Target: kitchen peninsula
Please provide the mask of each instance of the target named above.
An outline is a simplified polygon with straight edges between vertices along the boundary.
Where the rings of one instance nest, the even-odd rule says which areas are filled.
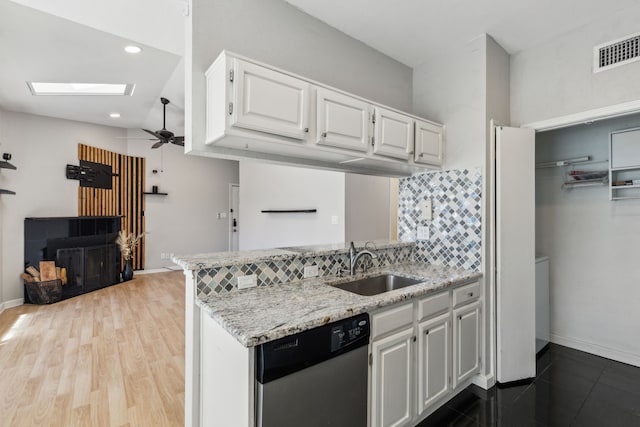
[[[370,265],[368,271],[340,277],[352,262],[347,244],[287,248],[258,251],[230,252],[175,257],[174,261],[184,269],[186,280],[185,426],[212,425],[256,426],[256,346],[366,313],[371,317],[371,341],[368,346],[369,358],[369,406],[368,425],[386,425],[391,417],[405,420],[405,426],[419,421],[469,384],[473,376],[479,372],[481,360],[480,341],[481,274],[463,269],[413,262],[414,242],[377,241],[367,245],[374,257],[363,257],[359,264]],[[393,403],[378,376],[385,374],[385,344],[397,335],[410,338],[395,347],[406,351],[406,405]],[[415,279],[416,284],[367,296],[340,289],[335,285],[383,274]],[[427,372],[434,362],[441,363],[436,374]],[[243,290],[244,283],[258,285]],[[429,352],[439,351],[444,360]],[[357,243],[356,248],[363,249],[365,243]]]

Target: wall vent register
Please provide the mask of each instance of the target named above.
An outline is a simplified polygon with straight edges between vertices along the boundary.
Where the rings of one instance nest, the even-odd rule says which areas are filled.
[[[594,72],[598,72],[603,71],[640,60],[640,33],[629,35],[594,47]]]

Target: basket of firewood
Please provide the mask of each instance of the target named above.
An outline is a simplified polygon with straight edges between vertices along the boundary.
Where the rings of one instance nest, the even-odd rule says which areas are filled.
[[[32,266],[27,267],[26,272],[21,275],[26,289],[27,294],[31,303],[36,304],[49,304],[57,302],[62,299],[62,291],[63,279],[61,276],[61,269],[57,268],[53,265],[52,271],[49,271],[50,267],[41,262],[40,265],[40,271]]]

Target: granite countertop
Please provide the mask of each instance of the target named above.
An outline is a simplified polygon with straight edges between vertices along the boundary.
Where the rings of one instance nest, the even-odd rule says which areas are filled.
[[[358,314],[370,311],[415,297],[422,296],[481,277],[481,273],[443,266],[410,263],[389,266],[351,277],[339,278],[332,276],[309,279],[277,285],[238,290],[222,295],[212,295],[202,299],[197,298],[196,303],[199,307],[246,347],[250,347]],[[383,273],[393,273],[408,277],[419,279],[423,283],[372,296],[361,296],[329,285],[377,275]]]
[[[349,243],[345,243],[305,246],[290,247],[270,249],[229,252],[230,251],[181,256],[173,256],[172,261],[181,267],[186,270],[195,270],[233,265],[254,263],[262,261],[271,261],[296,257],[310,257],[349,252]],[[366,242],[354,242],[357,248],[362,249],[367,243],[369,248],[379,250],[394,247],[410,246],[416,244],[413,242],[403,242],[384,240],[377,240]]]

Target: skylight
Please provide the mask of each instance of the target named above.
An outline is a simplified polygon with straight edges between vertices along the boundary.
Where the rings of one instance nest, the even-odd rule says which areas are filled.
[[[136,84],[116,84],[94,83],[62,83],[40,82],[26,82],[33,95],[83,95],[106,96],[121,96],[132,95]]]

